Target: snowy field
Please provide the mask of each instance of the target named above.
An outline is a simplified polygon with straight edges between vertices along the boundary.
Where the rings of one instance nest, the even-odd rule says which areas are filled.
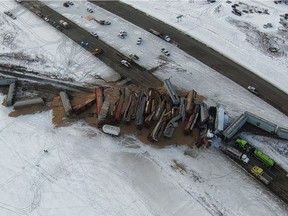
[[[122,137],[118,139],[114,139],[81,122],[65,128],[56,128],[51,122],[51,111],[32,115],[22,116],[15,118],[7,117],[11,109],[1,107],[0,112],[1,122],[6,122],[0,124],[0,147],[1,151],[0,170],[0,216],[33,215],[51,216],[60,215],[66,216],[125,215],[161,215],[165,216],[210,215],[238,216],[255,215],[287,215],[288,209],[274,196],[232,162],[223,154],[213,148],[209,149],[194,150],[193,157],[182,154],[187,147],[157,149],[142,144],[132,137]],[[48,149],[48,153],[44,153],[44,149]]]
[[[53,77],[57,77],[60,79],[65,79],[69,78],[78,82],[104,82],[99,77],[107,81],[115,81],[119,79],[119,75],[112,70],[80,46],[79,46],[60,32],[40,19],[25,8],[11,0],[12,1],[0,1],[0,36],[1,40],[0,47],[0,63],[9,63],[26,67],[33,70]],[[2,12],[9,10],[18,18],[13,20]]]
[[[225,55],[262,77],[287,93],[288,93],[288,87],[287,83],[288,77],[288,40],[287,38],[288,26],[285,32],[278,29],[285,29],[279,22],[282,17],[280,16],[288,12],[288,5],[282,4],[274,4],[272,0],[249,0],[239,1],[231,0],[229,5],[226,0],[218,0],[214,3],[210,4],[205,0],[121,0],[142,11],[163,21],[188,34],[212,48]],[[250,10],[254,13],[242,13],[242,16],[233,15],[231,5],[239,3],[238,10]],[[279,52],[273,53],[267,50],[271,47],[276,48]],[[273,28],[264,28],[263,25],[271,22]],[[180,19],[175,18],[180,15],[184,16]],[[263,12],[267,10],[269,14]],[[261,13],[254,12],[259,10]]]
[[[0,106],[0,147],[2,154],[0,164],[0,216],[21,215],[66,216],[81,215],[86,216],[93,215],[175,215],[222,215],[226,216],[267,215],[287,215],[288,209],[283,203],[215,148],[207,149],[193,149],[193,157],[184,155],[185,147],[170,147],[163,149],[156,149],[141,143],[132,137],[122,137],[114,139],[103,134],[96,129],[79,122],[69,127],[57,128],[51,123],[52,111],[13,118],[7,117],[11,109]],[[99,16],[113,22],[107,31],[98,25],[100,38],[110,34],[109,43],[124,53],[136,52],[140,57],[141,64],[151,68],[160,64],[164,65],[154,74],[163,79],[171,77],[172,82],[179,89],[194,89],[206,97],[209,105],[223,104],[230,117],[236,117],[246,110],[261,116],[281,126],[288,127],[288,118],[284,115],[246,90],[174,47],[117,17],[92,5]],[[20,63],[30,68],[62,77],[71,76],[75,81],[97,83],[97,75],[108,81],[118,80],[119,76],[105,65],[45,22],[12,1],[0,1],[0,11],[10,9],[18,19],[14,20],[0,12],[0,37],[2,43],[0,47],[0,62],[6,64],[8,60],[16,64]],[[256,143],[257,147],[265,151],[284,167],[288,168],[287,153],[287,142],[246,135]],[[79,24],[91,31],[95,25],[84,18],[88,15],[86,2],[76,2],[73,13],[60,11],[66,16],[74,19]],[[172,54],[167,60],[159,59],[160,48],[164,45]],[[28,59],[38,59],[33,61],[7,57],[21,52]],[[128,36],[125,40],[116,36],[121,29],[127,30]],[[136,40],[140,35],[144,38],[141,49],[137,47]],[[54,2],[47,2],[56,9],[65,10]],[[283,57],[277,57],[274,61],[284,61]],[[115,21],[121,23],[118,27],[114,26]],[[140,50],[145,47],[145,54]],[[5,96],[0,95],[0,102]],[[170,1],[172,9],[174,1]],[[153,50],[147,51],[146,46]],[[49,153],[43,153],[46,148]],[[78,16],[74,11],[79,11]]]

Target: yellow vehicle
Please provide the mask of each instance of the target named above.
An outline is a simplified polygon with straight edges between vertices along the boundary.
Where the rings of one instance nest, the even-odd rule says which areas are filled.
[[[262,172],[263,174],[263,169],[257,166],[254,166],[251,170],[251,172],[257,176],[259,176]]]
[[[257,166],[254,166],[251,170],[252,173],[263,182],[267,185],[274,179],[271,177],[263,171],[263,169]]]

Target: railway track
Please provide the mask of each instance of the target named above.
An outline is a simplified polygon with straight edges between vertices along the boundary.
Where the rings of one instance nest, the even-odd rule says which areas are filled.
[[[43,77],[23,72],[16,71],[12,71],[0,69],[0,74],[17,78],[17,79],[24,80],[39,82],[39,83],[55,85],[59,88],[59,87],[63,89],[79,92],[93,92],[95,91],[95,87],[92,87],[82,86],[79,84],[75,84],[68,82],[63,81],[50,78]]]

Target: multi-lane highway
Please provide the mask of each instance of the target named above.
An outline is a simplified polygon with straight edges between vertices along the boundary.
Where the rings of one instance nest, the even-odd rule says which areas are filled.
[[[38,1],[24,1],[20,4],[22,5],[34,13],[39,12],[44,15],[48,15],[49,13],[50,18],[49,23],[51,24],[54,22],[59,22],[59,20],[66,20],[69,24],[69,28],[67,29],[64,28],[62,32],[64,34],[74,41],[80,45],[82,41],[84,42],[89,42],[89,46],[85,48],[90,52],[97,48],[105,50],[103,54],[97,56],[100,60],[109,66],[113,69],[123,77],[131,79],[134,84],[149,87],[153,87],[155,88],[161,86],[161,81],[157,77],[153,76],[149,71],[143,70],[138,66],[133,63],[131,68],[127,68],[121,64],[121,60],[123,59],[117,50],[100,40],[94,37],[88,32],[63,16],[42,3]],[[97,70],[97,68],[94,69]]]
[[[288,95],[271,84],[253,73],[244,67],[236,63],[200,42],[180,31],[134,8],[118,1],[90,1],[93,3],[115,14],[140,27],[148,31],[151,28],[155,29],[169,36],[177,43],[179,48],[217,71],[245,88],[250,85],[254,86],[259,90],[261,98],[288,116]]]
[[[170,26],[137,10],[130,6],[117,1],[90,1],[93,3],[109,11],[146,30],[153,28],[168,35],[177,43],[179,48],[237,83],[245,88],[250,85],[255,86],[258,90],[261,98],[272,105],[279,110],[288,115],[288,95],[271,84],[240,65],[236,63],[200,42]],[[70,28],[62,30],[62,32],[77,43],[81,44],[81,41],[86,41],[90,44],[87,50],[91,51],[96,48],[100,48],[104,50],[104,53],[98,56],[98,58],[117,72],[123,77],[130,78],[134,84],[149,87],[157,87],[161,85],[161,81],[150,73],[134,65],[129,70],[119,62],[123,59],[117,50],[108,45],[99,39],[95,38],[88,32],[69,20]],[[38,1],[25,1],[21,4],[34,13],[39,10],[44,14],[50,14],[50,25],[53,21],[57,22],[62,19],[67,20],[65,17]]]

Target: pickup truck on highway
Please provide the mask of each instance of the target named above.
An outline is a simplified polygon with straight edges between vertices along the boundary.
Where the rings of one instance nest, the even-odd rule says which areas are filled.
[[[70,28],[69,27],[69,24],[65,21],[64,20],[60,20],[59,22],[59,26],[60,25],[66,29]]]
[[[254,87],[252,86],[248,86],[247,89],[252,93],[258,96],[259,94],[258,90]]]
[[[99,49],[97,47],[96,49],[92,51],[92,54],[95,56],[103,53],[104,52],[103,49]]]

